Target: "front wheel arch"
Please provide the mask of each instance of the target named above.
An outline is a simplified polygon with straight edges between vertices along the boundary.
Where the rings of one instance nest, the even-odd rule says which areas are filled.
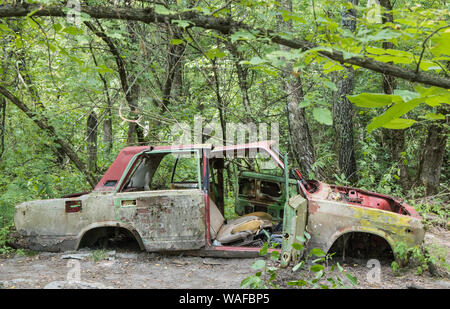
[[[354,227],[339,231],[335,233],[327,244],[326,251],[324,252],[330,253],[331,250],[343,237],[348,236],[357,235],[358,237],[365,236],[371,237],[377,239],[382,239],[386,245],[386,249],[389,249],[392,254],[392,258],[395,259],[394,251],[395,245],[394,241],[388,234],[383,231],[375,230],[368,230]],[[368,250],[371,248],[368,248],[366,243],[366,249]]]

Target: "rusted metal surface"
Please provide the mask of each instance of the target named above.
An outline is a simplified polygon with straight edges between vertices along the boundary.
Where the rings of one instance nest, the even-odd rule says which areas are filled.
[[[201,190],[164,190],[158,191],[123,193],[116,194],[114,202],[116,219],[120,222],[133,227],[140,235],[147,251],[173,251],[198,249],[204,246],[205,242],[205,224],[203,196]],[[137,201],[134,203],[129,203],[133,201]]]
[[[320,188],[316,193],[309,194],[308,219],[308,230],[312,237],[308,247],[311,248],[319,248],[326,252],[330,249],[334,242],[341,236],[347,233],[356,232],[378,235],[387,241],[392,248],[400,241],[412,246],[422,243],[424,236],[424,230],[421,218],[414,209],[409,206],[387,196],[357,190],[359,200],[352,199],[355,195],[355,189],[347,188],[347,190],[350,194],[350,200],[341,197],[337,201],[334,194],[336,187],[321,183]],[[340,187],[342,193],[345,187]]]
[[[92,192],[72,195],[59,199],[24,202],[16,206],[15,225],[24,246],[37,250],[57,251],[78,249],[83,238],[88,232],[105,228],[122,228],[133,234],[141,248],[148,251],[183,252],[204,256],[237,257],[257,256],[259,247],[232,245],[222,245],[216,241],[221,228],[226,229],[225,220],[210,217],[221,214],[215,208],[210,191],[208,160],[225,153],[258,149],[267,152],[277,166],[283,170],[287,163],[282,161],[275,150],[271,150],[271,141],[256,143],[218,147],[212,150],[210,145],[192,145],[145,147],[128,147],[121,151],[117,158]],[[304,235],[305,229],[311,236],[306,249],[319,248],[327,252],[341,236],[350,233],[363,233],[381,236],[392,248],[399,240],[411,246],[422,243],[425,233],[420,217],[413,208],[392,197],[358,189],[329,185],[315,181],[305,181],[296,170],[297,179],[290,177],[290,172],[284,169],[285,177],[245,172],[241,173],[242,180],[255,180],[254,185],[241,188],[242,195],[236,197],[236,211],[242,214],[257,211],[272,212],[274,223],[283,220],[283,238],[282,257],[287,254],[284,265],[303,254],[292,249],[292,244]],[[152,178],[163,154],[178,150],[195,150],[199,158],[197,169],[198,183],[171,183],[168,190],[151,190],[147,178]],[[271,228],[271,224],[256,226],[250,217],[236,222],[243,224],[233,228],[230,233],[239,232],[259,233],[263,228]],[[132,178],[144,158],[152,159],[156,160],[150,165],[151,172]],[[132,188],[135,181],[145,183],[139,188]],[[246,203],[253,206],[246,208]]]

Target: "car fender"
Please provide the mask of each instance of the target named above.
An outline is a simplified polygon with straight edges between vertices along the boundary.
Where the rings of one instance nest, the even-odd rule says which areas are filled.
[[[109,227],[118,227],[123,228],[129,231],[135,238],[138,243],[141,250],[145,250],[145,247],[142,240],[140,235],[139,234],[131,225],[118,222],[119,221],[104,221],[100,222],[95,222],[86,226],[78,233],[77,238],[75,249],[78,250],[82,239],[85,234],[89,231],[96,228]]]

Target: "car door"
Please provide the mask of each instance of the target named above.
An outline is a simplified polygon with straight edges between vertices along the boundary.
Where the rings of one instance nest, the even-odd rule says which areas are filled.
[[[289,179],[289,171],[287,163],[287,154],[284,158],[285,184],[285,190],[287,198],[284,206],[283,221],[281,265],[286,267],[290,261],[297,261],[303,254],[305,249],[303,247],[307,221],[307,212],[308,202],[302,195],[298,194],[290,195],[292,180]]]
[[[201,165],[201,150],[184,150],[151,151],[145,154],[145,158],[134,158],[142,162],[130,163],[130,168],[124,173],[130,176],[121,180],[122,185],[118,186],[122,192],[116,193],[114,200],[116,219],[121,222],[131,225],[140,235],[147,251],[170,251],[198,249],[205,245],[205,239],[204,194],[201,188],[201,179],[200,175]],[[190,187],[174,186],[170,183],[174,179],[170,177],[178,159],[181,155],[192,156],[189,175],[195,179],[189,179]],[[133,184],[139,184],[137,190],[129,185]],[[142,164],[147,165],[147,171],[143,171]],[[142,175],[134,179],[134,175]]]

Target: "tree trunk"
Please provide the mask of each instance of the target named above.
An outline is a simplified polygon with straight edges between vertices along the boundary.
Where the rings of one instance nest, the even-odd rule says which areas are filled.
[[[182,92],[182,57],[184,53],[185,49],[185,45],[183,43],[179,44],[171,44],[170,41],[168,45],[167,58],[167,75],[166,80],[163,87],[162,99],[163,103],[162,110],[164,111],[170,104],[174,96],[180,95]],[[169,37],[170,39],[179,40],[183,38],[178,27],[169,25],[167,28],[169,33],[170,33]]]
[[[93,174],[97,171],[97,127],[98,125],[96,113],[92,111],[87,120],[87,132],[86,130],[87,138],[86,137],[87,145],[87,152],[88,156],[87,167],[89,171]]]
[[[428,134],[426,138],[425,143],[420,162],[419,171],[419,176],[420,182],[425,186],[426,192],[425,190],[426,195],[432,195],[438,193],[442,166],[444,160],[447,138],[449,125],[450,123],[448,115],[445,120],[433,121],[431,125],[428,128]],[[448,114],[450,111],[449,105],[443,104],[438,108],[438,112],[444,115]]]
[[[138,82],[134,80],[133,75],[127,72],[124,61],[112,39],[106,35],[104,30],[99,22],[97,24],[98,28],[91,22],[85,21],[84,23],[92,32],[106,43],[115,60],[119,74],[122,90],[124,93],[130,111],[128,117],[132,120],[138,119],[138,100],[140,91]],[[138,144],[144,144],[145,142],[142,128],[138,126],[135,122],[129,122],[129,126],[127,142],[130,146],[136,143],[136,136]],[[131,86],[129,83],[131,80]]]
[[[113,140],[112,117],[112,102],[109,93],[109,89],[107,81],[105,77],[98,71],[98,74],[103,83],[104,91],[106,99],[106,103],[107,103],[105,111],[105,116],[103,122],[103,141],[106,146],[105,151],[108,156],[109,156],[112,150],[113,146]],[[93,60],[95,65],[98,66],[98,63],[92,48],[92,44],[89,45]]]
[[[400,172],[400,184],[404,192],[409,188],[409,176],[408,167],[401,153],[404,153],[406,148],[405,135],[405,129],[392,130],[383,128],[382,130],[383,138],[386,141],[389,148],[391,163],[398,164]],[[396,81],[395,77],[383,74],[382,77],[382,86],[384,94],[393,94],[396,87]],[[394,20],[392,13],[393,8],[389,0],[381,0],[380,4],[385,10],[382,19],[383,23],[391,22],[391,24]],[[393,43],[389,42],[383,42],[381,46],[385,49],[393,49],[394,47]]]
[[[353,127],[353,106],[346,96],[353,93],[354,85],[354,72],[352,67],[348,67],[345,73],[347,75],[339,79],[337,97],[333,102],[333,124],[336,135],[336,143],[338,155],[338,161],[340,172],[344,174],[347,180],[353,183],[355,183],[357,179]],[[346,9],[341,14],[341,23],[342,27],[351,31],[354,32],[356,28],[356,9]],[[357,5],[359,0],[352,0],[352,5]]]
[[[248,69],[244,68],[239,62],[243,59],[237,49],[236,45],[228,40],[226,43],[227,49],[232,53],[234,60],[233,58],[234,65],[236,69],[238,80],[239,87],[241,92],[243,105],[248,116],[253,120],[250,105],[250,101],[248,93],[248,87],[249,89],[247,78],[248,73]]]
[[[288,121],[289,137],[289,141],[290,147],[302,173],[306,175],[313,175],[317,178],[321,179],[322,175],[321,169],[312,167],[315,161],[314,153],[314,149],[306,117],[305,108],[299,108],[299,105],[304,99],[303,87],[301,78],[298,76],[294,77],[292,74],[292,65],[288,60],[284,69],[283,77],[284,89],[287,96],[286,103],[286,112]],[[284,0],[280,3],[284,9],[288,11],[292,11],[292,0]],[[282,28],[288,31],[292,31],[292,23],[289,21],[280,21]],[[291,48],[281,45],[280,48],[285,51],[289,51]]]
[[[5,149],[5,141],[6,121],[6,102],[5,98],[1,97],[0,100],[0,114],[1,112],[0,121],[0,161],[2,157]]]

